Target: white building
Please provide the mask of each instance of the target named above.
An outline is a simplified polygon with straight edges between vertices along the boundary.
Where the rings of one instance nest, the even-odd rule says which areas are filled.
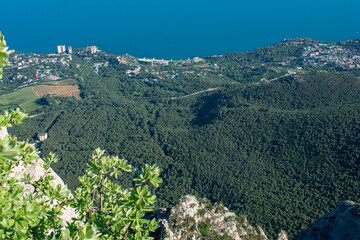
[[[62,53],[66,52],[65,51],[65,45],[58,45],[57,48],[59,54]]]
[[[87,50],[91,52],[91,54],[96,54],[94,53],[98,52],[98,50],[97,46],[91,46],[87,47]]]
[[[71,54],[72,52],[72,47],[70,45],[68,48],[68,53]]]
[[[159,65],[169,65],[169,61],[170,62],[172,61],[161,59],[162,60],[158,59],[154,59],[156,58],[150,59],[146,59],[145,57],[141,59],[139,57],[138,62],[142,64]]]

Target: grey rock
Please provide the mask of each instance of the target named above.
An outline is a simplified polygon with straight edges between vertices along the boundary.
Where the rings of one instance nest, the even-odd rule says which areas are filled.
[[[345,201],[337,206],[335,209],[322,217],[320,219],[307,229],[301,232],[301,233],[292,239],[296,240],[316,240],[320,239],[339,240],[360,240],[360,208],[358,204],[354,202],[350,201]]]
[[[234,213],[231,212],[221,204],[212,205],[208,199],[199,199],[190,195],[188,195],[181,198],[178,204],[173,207],[166,217],[161,217],[162,232],[160,239],[169,240],[198,239],[210,239],[214,238],[219,239],[221,238],[238,240],[245,239],[268,239],[262,229],[263,228],[250,226],[247,220],[244,216],[238,216]]]
[[[7,136],[8,132],[7,134],[7,128],[2,126],[0,126],[0,139],[6,138],[4,137]]]
[[[285,231],[283,230],[277,235],[279,236],[275,239],[280,240],[288,240],[288,237]]]
[[[42,166],[44,162],[43,161],[40,157],[34,161],[33,165],[29,165],[26,167],[21,163],[13,169],[13,173],[9,174],[9,178],[18,177],[19,177],[24,174],[27,174],[34,178],[35,181],[41,179],[39,178],[45,175],[45,171],[43,167]],[[63,214],[59,217],[63,220],[64,226],[67,221],[71,222],[73,217],[78,217],[74,209],[70,207],[66,207],[63,212]],[[61,178],[51,169],[50,168],[50,173],[54,178],[52,182],[55,186],[59,184],[63,187],[61,188],[66,188],[66,186]],[[7,128],[5,127],[0,127],[0,138],[3,139],[7,134]],[[33,192],[34,190],[32,186],[32,185],[28,184],[24,185],[24,190],[27,191]],[[72,197],[71,193],[69,191],[69,196]]]

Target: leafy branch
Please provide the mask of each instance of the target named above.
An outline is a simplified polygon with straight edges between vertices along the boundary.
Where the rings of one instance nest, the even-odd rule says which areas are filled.
[[[3,71],[3,67],[9,65],[9,62],[6,60],[13,51],[14,50],[9,50],[8,52],[8,46],[7,48],[6,42],[3,35],[2,35],[0,31],[0,80],[2,79]]]
[[[152,183],[156,187],[163,181],[158,177],[161,170],[156,165],[152,166],[147,165],[135,180],[139,186],[135,189],[124,189],[119,185],[110,181],[108,176],[113,176],[117,178],[125,172],[133,173],[136,171],[128,164],[126,160],[115,157],[104,156],[104,150],[96,149],[86,171],[86,175],[80,178],[80,185],[74,195],[77,200],[74,207],[79,210],[80,218],[83,222],[95,225],[101,234],[101,238],[106,239],[152,239],[149,235],[149,231],[154,231],[158,226],[157,222],[144,219],[145,212],[152,211],[156,198],[149,190],[148,184]]]

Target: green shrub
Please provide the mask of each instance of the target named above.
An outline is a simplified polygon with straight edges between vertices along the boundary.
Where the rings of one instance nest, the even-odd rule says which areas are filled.
[[[148,235],[150,231],[155,231],[159,224],[154,219],[150,220],[144,219],[145,212],[152,211],[156,198],[149,190],[149,183],[156,187],[163,181],[159,178],[160,170],[156,165],[147,165],[139,172],[134,180],[136,184],[136,189],[125,189],[109,180],[110,175],[116,178],[126,172],[134,173],[132,166],[128,165],[126,160],[115,157],[104,156],[104,151],[99,149],[95,150],[86,171],[86,175],[80,178],[80,186],[75,192],[73,198],[67,188],[60,185],[55,186],[52,181],[54,177],[50,174],[50,165],[58,160],[54,154],[50,154],[45,158],[43,167],[45,172],[44,176],[37,180],[25,173],[21,176],[9,177],[15,167],[22,165],[27,166],[33,164],[34,160],[38,158],[38,153],[34,145],[27,142],[19,142],[15,137],[7,136],[0,140],[0,194],[0,239],[130,239],[154,239]],[[20,123],[26,114],[18,109],[11,112],[5,111],[0,117],[0,126],[11,127],[13,123]],[[64,225],[60,217],[65,207],[73,207],[78,214],[78,218]],[[25,184],[34,187],[32,192],[23,190]]]

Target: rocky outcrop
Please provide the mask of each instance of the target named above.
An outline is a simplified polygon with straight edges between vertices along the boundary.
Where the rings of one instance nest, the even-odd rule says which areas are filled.
[[[302,231],[299,235],[294,238],[294,240],[316,240],[320,239],[337,240],[353,240],[360,239],[360,206],[352,201],[345,201],[337,206],[335,209],[322,217],[316,222],[306,230]]]
[[[285,231],[283,229],[278,235],[277,240],[288,240],[288,237]]]
[[[212,205],[208,199],[199,199],[193,196],[188,195],[180,199],[179,203],[171,209],[171,211],[161,220],[162,230],[160,238],[166,240],[203,239],[232,239],[236,240],[247,239],[267,239],[267,238],[263,230],[259,227],[250,226],[245,216],[238,216],[234,213],[231,212],[221,204]]]
[[[7,132],[7,128],[2,126],[0,126],[0,139],[3,139],[8,133]]]
[[[35,181],[38,180],[45,175],[45,171],[43,167],[42,166],[44,162],[43,161],[40,157],[34,161],[32,165],[29,165],[26,167],[21,163],[13,169],[13,173],[9,174],[10,178],[22,176],[20,175],[24,174],[29,174],[32,178],[33,176]],[[66,208],[65,208],[61,217],[64,223],[69,222],[71,221],[73,217],[77,217],[77,214],[76,214],[74,209],[68,207]],[[66,186],[61,178],[51,169],[50,170],[50,174],[54,177],[53,181],[52,181],[55,186],[59,184],[63,187],[62,188],[66,187]],[[7,128],[5,127],[0,127],[0,139],[3,139],[7,134]],[[30,191],[32,192],[34,190],[32,185],[24,185],[24,190],[26,191]]]
[[[16,167],[13,169],[13,173],[9,174],[9,177],[13,177],[20,176],[23,174],[28,174],[33,177],[35,181],[38,180],[45,175],[45,171],[43,167],[42,166],[44,162],[41,158],[34,160],[33,165],[29,165],[25,167],[21,164],[20,164]],[[74,209],[70,207],[66,207],[63,211],[63,213],[60,217],[63,221],[64,223],[73,221],[72,220],[72,218],[77,217],[77,214],[76,214]],[[59,184],[63,187],[62,188],[66,187],[66,186],[61,178],[51,169],[50,175],[51,175],[55,178],[51,181],[55,186]],[[27,185],[24,186],[24,190],[27,191],[34,191],[33,186],[27,184]]]

